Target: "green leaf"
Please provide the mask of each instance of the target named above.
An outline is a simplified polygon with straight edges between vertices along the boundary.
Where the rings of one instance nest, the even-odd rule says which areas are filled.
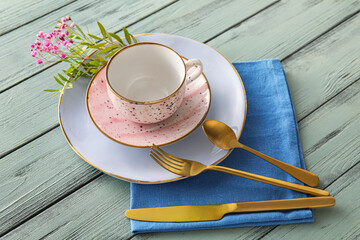
[[[108,32],[106,33],[108,38],[110,41],[111,43],[113,41],[111,36]]]
[[[119,51],[118,50],[118,49],[111,51],[109,54],[105,55],[105,58],[111,57],[112,56]]]
[[[100,63],[106,63],[107,61],[98,54],[96,54],[97,58],[102,62]]]
[[[65,59],[60,59],[59,61],[71,63],[71,61],[68,61],[70,60],[63,58]]]
[[[103,39],[94,35],[90,34],[88,34],[89,36],[97,40],[103,40]]]
[[[124,26],[123,28],[123,32],[124,30],[125,37],[129,45],[130,43],[131,45],[131,37],[128,31]]]
[[[80,32],[85,39],[86,39],[86,36],[79,26],[77,24],[75,25],[76,27]]]
[[[72,78],[72,74],[71,74],[64,70],[62,70],[64,73],[66,75],[71,78]]]
[[[75,30],[71,28],[67,28],[70,32],[70,33],[75,35],[74,39],[78,39],[82,40],[84,38],[81,38],[81,37]]]
[[[100,43],[98,44],[97,44],[89,46],[91,48],[100,48],[106,45],[108,43]]]
[[[81,42],[78,44],[87,46],[91,46],[93,45],[87,42]]]
[[[101,32],[102,36],[103,34],[104,40],[106,37],[106,31],[103,25],[102,25],[98,20],[97,23]]]
[[[113,46],[106,47],[102,50],[98,52],[98,54],[102,54],[103,53],[108,52],[114,48],[118,48],[119,47],[115,45],[111,45]]]
[[[99,66],[101,64],[97,61],[90,61],[88,64],[95,66]]]
[[[120,43],[120,45],[124,46],[124,44],[119,36],[114,33],[109,33],[110,35]]]
[[[64,86],[64,85],[57,77],[53,76],[56,81],[59,85]]]
[[[51,92],[57,92],[59,90],[53,89],[46,89],[42,91]]]
[[[132,35],[131,36],[131,37],[134,43],[137,43],[138,42],[136,38]]]
[[[67,81],[69,80],[67,79],[59,73],[58,74],[58,75],[62,81],[68,82]]]

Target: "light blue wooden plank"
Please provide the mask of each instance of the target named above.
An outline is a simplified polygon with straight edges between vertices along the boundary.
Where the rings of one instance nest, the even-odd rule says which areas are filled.
[[[126,239],[131,236],[129,223],[127,219],[118,217],[124,215],[124,209],[129,208],[129,190],[128,183],[121,181],[107,175],[103,175],[90,184],[85,186],[56,204],[55,207],[51,207],[30,220],[0,239],[82,239]]]
[[[150,16],[139,23],[129,28],[130,31],[135,34],[148,33],[169,33],[191,38],[203,42],[205,42],[234,25],[244,20],[266,8],[280,1],[278,0],[260,0],[256,1],[238,0],[224,0],[220,1],[206,0],[198,0],[195,2],[192,0],[182,0],[171,5],[166,10]]]
[[[325,115],[319,119],[323,120],[316,124],[317,127],[314,127],[314,130],[319,129],[319,125],[320,126],[325,123],[326,117],[328,115]],[[241,238],[244,236],[252,236],[250,235],[257,236],[255,235],[254,234],[253,230],[246,229],[246,231],[244,235],[242,236],[236,235]],[[354,145],[351,145],[350,143],[350,150],[352,150],[351,152],[356,154],[356,151],[354,151]],[[336,155],[336,152],[339,150],[334,149],[335,153],[330,154],[333,156],[341,157],[343,155]],[[322,139],[318,138],[317,142],[314,143],[317,143],[318,145],[325,141]],[[309,148],[305,150],[310,152],[315,153],[311,150],[307,150],[315,147],[313,146],[309,146]],[[336,131],[337,129],[335,128],[334,130],[333,125],[332,127],[327,130],[327,131],[332,130]],[[234,229],[238,232],[238,234],[243,233],[245,232],[240,232],[242,231],[238,229]],[[350,131],[356,133],[356,131],[354,131],[354,128],[350,128]],[[346,159],[353,159],[353,154]],[[328,149],[333,149],[333,147],[331,144],[329,148],[328,146]],[[323,134],[327,133],[324,131],[319,132],[322,134]],[[344,138],[345,137],[341,138],[339,142],[341,142],[342,142]],[[347,118],[353,118],[353,116],[347,116]],[[340,104],[339,109],[343,109],[341,105]],[[345,107],[344,111],[347,113],[347,109]],[[340,121],[335,121],[337,122],[337,124],[342,122]],[[313,135],[314,137],[316,134],[316,132],[314,132]],[[261,232],[259,229],[256,229],[255,228],[255,232],[258,230]],[[346,168],[342,168],[341,171],[345,169]],[[334,176],[336,176],[335,173],[337,172],[334,172]],[[345,120],[341,120],[347,122],[346,119]],[[341,145],[341,147],[344,147],[344,145]],[[351,140],[353,141],[354,140],[350,138],[350,140]],[[334,141],[335,138],[331,140]],[[347,134],[349,133],[343,132]],[[341,135],[337,135],[335,136],[339,136]],[[248,233],[247,235],[246,233],[247,231]],[[343,154],[342,152],[339,153]],[[296,72],[293,73],[296,74]],[[297,100],[295,99],[294,99],[295,101]],[[305,118],[304,122],[306,120]],[[339,143],[338,142],[334,142],[337,143]],[[310,71],[309,74],[311,73]],[[322,129],[321,127],[320,130]],[[216,232],[218,231],[213,231]],[[296,69],[295,67],[294,69]],[[348,69],[347,71],[349,71]],[[344,114],[346,115],[348,114]],[[324,154],[323,152],[322,154]],[[341,130],[341,127],[340,128]],[[356,141],[355,142],[356,144]],[[355,146],[356,148],[356,145]],[[230,235],[229,236],[230,238]]]
[[[87,238],[96,235],[103,224],[104,232],[100,232],[100,238],[106,233],[108,237],[115,238],[128,237],[129,223],[123,214],[128,207],[128,184],[109,177],[96,179],[60,202],[52,206],[11,232],[6,237],[13,238],[24,236],[31,238],[37,238],[55,232],[54,239],[60,236],[71,237]],[[306,163],[310,166],[310,170],[319,175],[321,182],[319,187],[322,188],[340,176],[359,162],[360,148],[360,143],[357,131],[360,127],[360,113],[358,109],[360,102],[360,80],[332,99],[301,122],[300,131],[303,143],[315,136],[319,138],[310,145],[304,145]],[[258,227],[256,228],[247,228],[199,231],[200,232],[183,232],[139,235],[133,239],[141,239],[145,237],[151,239],[218,239],[220,235],[222,239],[257,239],[273,227]],[[51,185],[49,189],[45,189],[36,197],[27,200],[25,204],[8,213],[8,217],[14,214],[19,214],[24,207],[29,207],[28,212],[32,209],[34,204],[45,194],[49,192],[53,198],[56,194]],[[111,205],[111,211],[116,212],[116,217],[112,216],[110,222],[109,216],[103,213],[109,211],[109,202],[116,201],[121,197],[124,204]],[[44,181],[55,181],[51,173],[43,172]],[[25,173],[31,183],[32,179],[36,179],[31,168]],[[17,198],[27,198],[26,193],[16,191]],[[38,141],[47,142],[50,134],[46,134]],[[49,216],[57,215],[56,221],[48,223]],[[67,171],[60,165],[53,167],[60,172]],[[118,225],[109,223],[121,223],[124,231],[118,231]],[[36,152],[38,143],[33,142],[28,145],[33,147]],[[63,230],[62,226],[71,219],[75,219],[68,225]],[[6,157],[15,159],[18,151]],[[98,216],[96,219],[97,227],[92,226],[97,211]],[[9,194],[5,191],[12,191],[12,188],[4,188],[4,195]],[[114,183],[121,184],[121,188],[114,188]],[[329,139],[328,133],[338,132]],[[85,197],[83,190],[92,193]],[[50,155],[48,162],[59,153],[55,152],[55,156]],[[330,193],[336,195],[338,190],[331,190]],[[79,170],[86,178],[86,171]],[[329,118],[333,120],[332,124],[327,124]],[[93,210],[94,202],[96,200],[96,210]],[[333,117],[333,112],[337,113],[338,117]],[[84,212],[88,207],[89,213]],[[57,135],[54,141],[61,136]],[[37,229],[33,226],[42,226]],[[15,172],[16,167],[10,171]],[[353,225],[351,229],[359,226]],[[44,154],[49,154],[46,149]],[[56,229],[61,229],[58,234]],[[56,213],[62,213],[59,217]],[[65,158],[60,161],[67,161]],[[92,199],[87,202],[85,199]],[[8,162],[4,161],[4,166]],[[102,199],[106,199],[105,204]],[[64,165],[72,165],[68,163]]]
[[[0,64],[6,67],[7,71],[2,72],[0,79],[0,90],[7,88],[40,71],[45,69],[50,66],[44,64],[40,66],[36,64],[34,58],[31,57],[29,45],[34,42],[36,38],[36,34],[40,31],[48,32],[53,30],[53,26],[55,26],[60,18],[67,15],[71,16],[74,22],[85,29],[87,25],[91,29],[91,33],[96,34],[100,33],[97,25],[97,21],[101,21],[108,31],[117,31],[123,27],[132,24],[175,1],[176,0],[156,0],[146,1],[136,0],[110,1],[106,3],[95,0],[79,0],[68,6],[64,7],[34,21],[22,27],[0,37],[1,52],[0,59]],[[50,77],[44,79],[51,81]],[[44,81],[44,86],[46,86],[46,81]]]
[[[49,88],[56,85],[51,76],[65,68],[66,64],[59,64],[29,79],[23,83],[7,91],[0,95],[0,101],[8,101],[7,106],[0,110],[0,116],[5,124],[2,129],[0,125],[0,133],[8,139],[0,144],[0,156],[13,148],[22,144],[35,136],[41,132],[51,127],[56,125],[57,117],[54,113],[57,103],[55,99],[51,99],[50,94],[42,92],[42,89]],[[256,4],[244,4],[243,9],[246,17],[268,5],[261,1]],[[210,16],[202,14],[199,21],[204,22],[209,22],[213,18],[218,19],[223,15],[223,11],[217,11]],[[223,29],[231,26],[232,21],[223,21],[217,27],[210,31],[213,37]],[[183,22],[176,27],[189,34],[191,32],[195,33],[204,27],[201,25],[197,26],[192,26],[190,32],[183,27]],[[216,0],[212,0],[212,2],[207,1],[198,3],[201,7],[205,8],[206,12],[210,11],[209,7],[214,8]],[[157,19],[162,19],[164,15],[172,15],[169,13],[174,13],[174,9],[169,7],[154,15],[162,14]],[[147,27],[151,26],[151,22],[145,22],[141,21],[133,25],[134,27],[139,26]],[[228,12],[237,5],[228,4],[224,6],[220,4],[222,10],[227,9]],[[13,66],[10,71],[20,71],[12,64],[18,64],[18,60],[14,59],[14,63],[10,61],[9,65]],[[179,2],[183,5],[175,5],[181,9],[183,9],[191,3],[189,2]],[[236,17],[236,21],[241,21],[245,17],[241,15]],[[28,99],[25,103],[16,99]],[[188,19],[187,25],[191,23],[194,19]],[[18,109],[19,113],[15,113],[13,109]],[[118,25],[112,22],[113,28]],[[158,22],[154,22],[154,26],[157,27]],[[110,21],[109,17],[106,21]],[[48,111],[43,109],[49,109],[49,113]]]
[[[48,13],[67,5],[70,5],[75,0],[66,0],[62,1],[52,0],[43,1],[21,0],[13,0],[9,1],[2,1],[0,5],[0,22],[2,23],[0,29],[0,36],[18,27],[36,19]]]
[[[357,164],[354,168],[341,177],[327,189],[334,194],[336,199],[336,206],[330,209],[318,209],[314,211],[316,218],[315,224],[304,224],[284,226],[279,226],[264,237],[263,240],[274,239],[282,240],[280,239],[300,239],[298,240],[307,239],[325,239],[330,240],[347,239],[351,239],[355,240],[360,238],[360,191],[360,164]]]
[[[12,202],[9,205],[5,204],[3,210],[0,214],[0,232],[5,232],[13,226],[18,224],[23,220],[50,204],[74,189],[71,187],[65,190],[58,190],[53,183],[58,182],[60,186],[66,187],[67,183],[65,178],[60,175],[54,176],[54,172],[45,170],[49,167],[49,164],[43,163],[36,157],[37,152],[36,145],[44,145],[44,150],[48,144],[52,144],[55,142],[63,143],[63,138],[62,133],[52,137],[53,131],[42,137],[32,142],[28,145],[3,158],[3,163],[6,167],[8,161],[15,161],[12,159],[20,159],[13,165],[4,168],[7,177],[4,185],[3,198],[5,202]],[[15,138],[20,140],[29,139],[33,137],[21,131],[15,132],[12,130],[20,127],[31,131],[34,135],[46,127],[47,129],[57,124],[57,117],[56,110],[57,98],[50,98],[48,94],[42,93],[43,83],[39,80],[55,73],[63,67],[59,65],[39,74],[36,79],[27,81],[18,86],[23,86],[20,91],[12,89],[1,94],[0,99],[8,100],[8,105],[12,105],[12,108],[5,109],[0,116],[10,116],[10,119],[6,118],[2,120],[3,125],[2,131],[6,131]],[[29,158],[22,158],[23,151],[29,151],[28,146],[35,151],[29,153],[34,162],[41,162],[42,170],[43,174],[39,176],[32,168],[28,166],[29,162]],[[87,168],[78,168],[79,172],[73,173],[82,176],[82,180],[74,183],[80,185],[94,177],[93,173],[94,169],[87,164]],[[26,182],[22,183],[22,187],[14,191],[11,187],[12,182],[18,182],[17,173],[24,171],[26,170]],[[58,165],[51,168],[56,172],[65,172],[64,167],[72,165],[73,158],[69,158],[65,165]],[[68,153],[72,153],[67,144],[56,145],[59,149],[54,154]],[[43,160],[55,163],[53,154],[54,147],[48,147],[49,151],[45,151],[48,157]],[[251,10],[257,11],[264,6],[258,3],[258,8],[254,9],[254,6],[250,4],[248,9],[244,9],[249,15]],[[48,187],[59,193],[57,197],[51,193],[51,190],[43,190]],[[22,108],[25,110],[17,114],[13,113],[13,108],[18,109]],[[36,205],[32,203],[39,201],[39,199],[47,199],[40,205]],[[54,109],[52,113],[43,113],[44,108]],[[42,188],[37,187],[37,182],[43,182]],[[40,113],[36,116],[30,113],[33,110]],[[231,22],[224,22],[225,28]],[[18,99],[28,99],[25,103]],[[68,175],[68,180],[72,182],[72,177]],[[37,165],[33,162],[30,166]],[[222,14],[218,11],[218,17]],[[57,83],[52,82],[54,87]],[[38,95],[32,93],[37,91]],[[27,194],[29,190],[32,194]],[[29,91],[30,87],[34,90]],[[51,141],[46,140],[50,137]],[[66,155],[62,158],[67,159]],[[207,16],[204,16],[204,22]],[[244,18],[241,15],[239,19]],[[222,28],[218,27],[219,31]],[[6,144],[7,142],[1,142]]]
[[[43,209],[45,207],[60,198],[66,195],[100,174],[100,172],[84,161],[80,160],[75,152],[69,151],[69,147],[59,127],[4,158],[0,159],[0,174],[1,178],[0,187],[0,236],[7,231]]]

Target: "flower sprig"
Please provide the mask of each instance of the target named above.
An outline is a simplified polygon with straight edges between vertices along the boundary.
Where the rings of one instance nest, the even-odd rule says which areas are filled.
[[[103,25],[97,21],[102,37],[97,36],[89,33],[88,28],[86,35],[80,27],[68,16],[62,18],[52,32],[46,34],[42,31],[37,34],[37,39],[30,47],[32,57],[37,58],[36,63],[40,64],[60,61],[70,63],[70,67],[66,70],[63,70],[63,74],[59,73],[54,76],[55,81],[61,86],[59,89],[46,89],[43,91],[51,92],[55,92],[54,96],[59,93],[63,93],[65,89],[72,88],[74,82],[82,76],[92,77],[101,67],[107,63],[106,59],[112,56],[118,51],[128,44],[138,43],[136,38],[129,33],[127,29],[123,27],[124,36],[126,40],[125,44],[117,34],[106,31]]]

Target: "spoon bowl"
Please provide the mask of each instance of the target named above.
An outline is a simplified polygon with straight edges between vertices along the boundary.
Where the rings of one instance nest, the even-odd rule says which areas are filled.
[[[319,182],[319,177],[315,174],[308,171],[283,162],[276,159],[268,156],[238,142],[236,135],[230,127],[224,123],[216,120],[206,120],[202,125],[204,133],[211,142],[218,147],[226,150],[236,148],[240,148],[245,150],[265,160],[283,170],[304,183],[310,186],[317,186]]]

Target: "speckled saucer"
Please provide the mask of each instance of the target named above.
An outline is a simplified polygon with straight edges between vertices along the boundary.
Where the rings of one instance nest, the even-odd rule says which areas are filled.
[[[204,74],[186,86],[186,92],[182,103],[178,110],[169,118],[161,122],[150,124],[139,124],[126,119],[119,111],[115,109],[108,95],[106,86],[105,73],[105,67],[103,67],[93,78],[88,87],[86,98],[86,103],[89,115],[95,125],[104,135],[117,142],[128,146],[142,148],[150,147],[154,144],[161,146],[173,143],[185,137],[195,130],[202,122],[205,118],[209,110],[211,101],[211,94],[209,84]]]

